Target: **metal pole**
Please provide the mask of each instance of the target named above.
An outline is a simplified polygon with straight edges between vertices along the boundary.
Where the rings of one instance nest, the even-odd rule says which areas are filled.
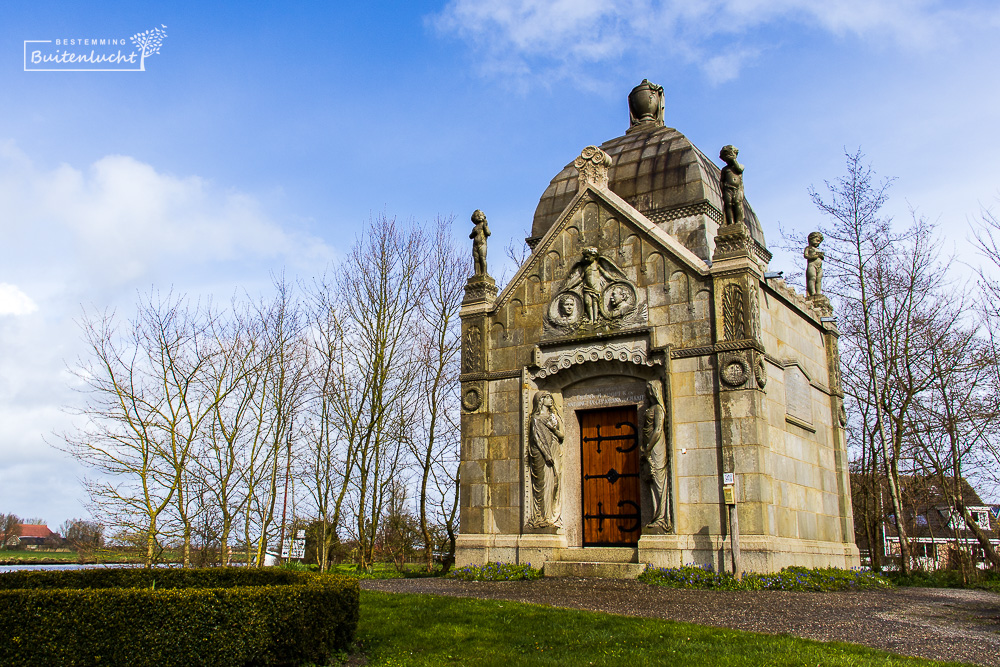
[[[729,511],[730,531],[732,561],[733,573],[736,580],[740,581],[742,577],[741,556],[740,552],[738,514],[737,508],[738,488],[736,478],[734,474],[732,488],[732,501],[728,506]]]
[[[737,505],[733,504],[729,506],[730,534],[733,572],[737,581],[741,581],[742,575],[741,560],[739,540],[739,531]]]

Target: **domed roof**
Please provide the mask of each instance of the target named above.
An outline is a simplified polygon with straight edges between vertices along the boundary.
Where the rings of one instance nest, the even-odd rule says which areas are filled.
[[[720,183],[720,168],[677,130],[663,125],[662,116],[637,120],[633,111],[633,125],[624,135],[605,142],[600,147],[613,161],[609,171],[609,189],[615,193],[706,261],[710,262],[717,230],[723,219]],[[571,161],[551,182],[541,197],[533,219],[531,243],[545,234],[577,193],[578,185],[577,170]],[[766,252],[766,244],[760,223],[748,202],[744,199],[745,220],[752,238]]]

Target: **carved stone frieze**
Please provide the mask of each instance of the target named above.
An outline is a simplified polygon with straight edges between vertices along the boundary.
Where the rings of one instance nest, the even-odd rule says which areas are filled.
[[[584,148],[580,155],[575,159],[574,164],[579,173],[579,189],[583,189],[586,185],[590,184],[600,188],[607,188],[609,181],[609,170],[612,164],[612,160],[610,156],[598,147],[592,145]]]
[[[698,215],[705,215],[720,225],[723,221],[723,216],[719,209],[707,201],[703,201],[678,207],[668,207],[654,209],[650,208],[651,202],[645,197],[641,195],[632,197],[628,200],[631,205],[645,215],[651,221],[658,225],[675,220]]]
[[[598,333],[635,327],[647,323],[647,308],[644,296],[614,261],[600,254],[596,247],[585,247],[582,251],[582,258],[572,266],[567,276],[548,304],[544,317],[544,337],[548,338],[578,334]]]
[[[539,360],[538,369],[528,373],[530,379],[543,379],[580,364],[603,361],[616,361],[630,363],[637,365],[650,367],[663,364],[663,360],[651,357],[643,347],[638,347],[623,343],[615,344],[597,344],[559,352],[552,354],[544,354]]]

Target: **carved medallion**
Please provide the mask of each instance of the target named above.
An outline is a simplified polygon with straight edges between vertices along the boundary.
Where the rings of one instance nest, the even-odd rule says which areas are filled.
[[[627,281],[619,281],[608,286],[602,294],[601,304],[603,308],[601,314],[608,320],[621,319],[635,310],[637,302],[637,292],[635,287]]]
[[[482,397],[480,391],[477,387],[470,387],[463,392],[462,399],[462,407],[468,412],[473,412],[479,409],[482,404]]]
[[[560,328],[573,329],[580,323],[584,307],[582,297],[574,292],[566,291],[558,294],[550,303],[548,310],[549,321]]]
[[[549,336],[560,336],[604,331],[642,325],[646,322],[647,309],[640,292],[619,266],[612,260],[604,256],[594,247],[584,247],[582,251],[582,257],[571,268],[560,288],[556,291],[545,312],[544,323],[545,334]]]
[[[746,381],[749,369],[746,362],[741,357],[731,357],[725,361],[720,374],[722,381],[726,384],[732,387],[739,387]]]

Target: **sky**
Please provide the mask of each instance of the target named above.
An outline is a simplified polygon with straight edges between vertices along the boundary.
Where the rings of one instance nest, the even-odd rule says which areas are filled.
[[[912,209],[938,222],[951,248],[969,265],[979,261],[968,245],[969,227],[985,207],[999,207],[1000,88],[995,70],[1000,58],[1000,6],[989,0],[755,0],[675,1],[519,0],[411,2],[57,2],[9,0],[0,4],[0,437],[0,512],[43,518],[54,529],[66,519],[87,516],[82,468],[57,448],[83,398],[70,370],[85,351],[77,323],[83,312],[115,311],[126,318],[150,289],[197,296],[266,293],[276,272],[307,280],[338,260],[370,217],[381,214],[420,222],[455,215],[457,237],[464,239],[471,212],[480,207],[489,216],[491,273],[510,276],[502,248],[527,236],[536,202],[550,180],[585,147],[622,135],[628,124],[626,96],[644,77],[665,87],[666,124],[680,130],[710,157],[730,142],[740,148],[746,192],[772,247],[781,242],[780,228],[805,234],[822,222],[807,193],[844,173],[844,151],[862,150],[878,174],[894,178],[887,212],[906,221]],[[54,40],[121,39],[124,55],[136,50],[130,37],[156,27],[162,34],[159,52],[145,57],[143,71],[42,71],[29,60],[33,48],[57,52]],[[800,271],[801,256],[776,251],[771,270]],[[91,46],[70,43],[61,50],[89,54]]]

